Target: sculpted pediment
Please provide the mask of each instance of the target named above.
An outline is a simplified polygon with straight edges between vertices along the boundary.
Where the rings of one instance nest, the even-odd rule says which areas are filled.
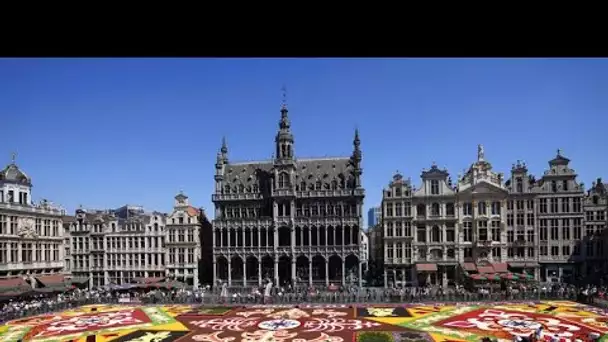
[[[460,193],[481,194],[489,194],[487,195],[498,194],[503,195],[509,192],[504,188],[491,183],[486,182],[482,182],[461,189]]]

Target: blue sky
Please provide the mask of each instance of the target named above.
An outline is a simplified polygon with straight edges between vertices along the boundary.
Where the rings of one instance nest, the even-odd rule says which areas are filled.
[[[477,144],[484,144],[487,159],[500,171],[508,173],[513,162],[525,159],[531,171],[538,175],[547,168],[547,162],[561,148],[588,187],[598,176],[608,180],[608,60],[592,59],[4,59],[0,61],[0,112],[2,135],[0,162],[9,164],[11,152],[18,152],[17,163],[34,179],[34,199],[49,198],[72,211],[81,204],[88,208],[116,207],[126,203],[142,205],[149,209],[169,211],[180,188],[190,197],[193,204],[205,207],[209,215],[213,215],[211,199],[215,158],[223,135],[227,138],[231,160],[257,160],[271,157],[279,117],[282,84],[287,84],[290,116],[296,141],[296,155],[303,157],[351,155],[354,127],[361,129],[366,209],[381,202],[381,191],[397,169],[418,184],[421,170],[436,161],[439,166],[446,166],[454,177],[476,159]]]

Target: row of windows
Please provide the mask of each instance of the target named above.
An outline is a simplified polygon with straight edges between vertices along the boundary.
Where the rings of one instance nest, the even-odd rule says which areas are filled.
[[[72,268],[76,269],[93,267],[98,268],[123,267],[153,267],[164,266],[165,259],[165,255],[156,253],[134,254],[117,254],[109,253],[104,257],[103,255],[81,256],[74,256],[72,259]]]
[[[580,197],[564,197],[562,198],[553,198],[549,199],[543,198],[539,199],[539,213],[582,213],[582,202]],[[477,202],[477,213],[473,212],[473,204],[469,202],[462,204],[463,209],[462,212],[464,216],[481,215],[501,215],[501,202],[495,201],[490,203],[482,202]],[[412,203],[408,202],[398,203],[385,203],[385,217],[393,217],[412,216]],[[507,210],[525,210],[534,211],[534,200],[517,200],[515,201],[511,200],[507,202]],[[432,203],[429,208],[431,216],[440,216],[443,206],[439,203]],[[416,207],[416,216],[426,216],[427,209],[427,205],[419,203]],[[454,203],[445,203],[446,216],[454,216]],[[604,211],[602,212],[599,220],[603,220],[605,216]]]
[[[93,249],[94,250],[110,248],[108,249],[158,248],[164,248],[164,237],[102,237],[98,238],[94,237],[73,237],[72,242],[72,251]]]
[[[583,213],[582,202],[581,197],[563,197],[561,198],[549,198],[551,199],[543,198],[539,199],[539,213]],[[561,204],[561,212],[560,209],[560,202]]]
[[[59,224],[58,220],[36,218],[34,221],[34,229],[37,235],[41,237],[59,237],[60,235]],[[17,235],[19,232],[19,221],[22,217],[14,216],[0,215],[0,235]]]
[[[59,252],[60,248],[60,244],[42,244],[38,243],[34,244],[30,243],[8,243],[2,242],[0,245],[0,264],[13,263],[51,262],[61,261]]]
[[[606,219],[606,214],[605,210],[592,211],[590,210],[585,212],[586,221],[605,221]]]
[[[312,203],[308,202],[304,203],[296,203],[296,208],[295,217],[341,217],[357,215],[357,204],[338,202],[322,202]],[[254,206],[220,206],[220,217],[229,219],[234,218],[254,218],[273,215],[265,208]],[[291,216],[291,207],[290,203],[278,203],[278,207],[277,216]]]
[[[560,246],[539,246],[539,256],[568,257],[581,255],[580,247],[577,245],[574,246],[566,245],[561,247],[561,255],[560,252]],[[386,258],[391,259],[396,258],[400,259],[404,258],[408,259],[412,258],[413,249],[411,244],[403,243],[387,244],[386,249]],[[535,247],[510,247],[506,249],[508,258],[535,258]],[[585,256],[592,257],[598,257],[603,256],[604,250],[603,241],[589,242],[585,245]],[[443,251],[440,249],[431,249],[429,255],[430,259],[439,260],[443,259]],[[498,247],[493,247],[490,252],[493,258],[500,258],[502,255],[502,249]],[[456,249],[450,248],[446,250],[446,259],[454,259],[456,256]],[[464,258],[473,258],[473,248],[463,248],[463,254]],[[427,252],[426,248],[418,248],[418,259],[427,259]],[[489,255],[485,251],[478,254],[482,258],[487,258]]]

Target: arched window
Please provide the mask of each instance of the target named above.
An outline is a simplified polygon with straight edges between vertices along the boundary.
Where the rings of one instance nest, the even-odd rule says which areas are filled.
[[[434,242],[441,242],[441,231],[439,227],[437,226],[433,226],[431,232],[431,241]]]
[[[231,190],[229,185],[226,185],[224,188],[224,193],[228,194],[232,191],[229,190]]]
[[[306,182],[304,181],[302,181],[300,185],[301,192],[302,191],[306,191],[307,187]]]

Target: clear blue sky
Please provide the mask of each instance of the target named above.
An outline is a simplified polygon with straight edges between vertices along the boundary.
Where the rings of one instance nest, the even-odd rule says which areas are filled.
[[[0,59],[0,111],[1,125],[0,162],[7,164],[12,151],[18,152],[18,163],[34,180],[34,199],[48,198],[73,211],[80,204],[88,208],[116,207],[126,203],[140,204],[149,209],[169,211],[178,192],[182,188],[196,206],[203,206],[213,215],[211,199],[215,158],[223,134],[227,137],[231,161],[271,158],[281,102],[281,87],[285,83],[298,157],[351,155],[354,127],[361,129],[366,209],[381,202],[381,191],[397,169],[418,184],[421,169],[436,161],[439,166],[447,166],[453,177],[476,158],[476,144],[484,143],[486,156],[496,169],[508,173],[513,162],[522,158],[538,176],[560,147],[588,186],[597,177],[608,179],[608,60],[488,59],[99,59]]]

